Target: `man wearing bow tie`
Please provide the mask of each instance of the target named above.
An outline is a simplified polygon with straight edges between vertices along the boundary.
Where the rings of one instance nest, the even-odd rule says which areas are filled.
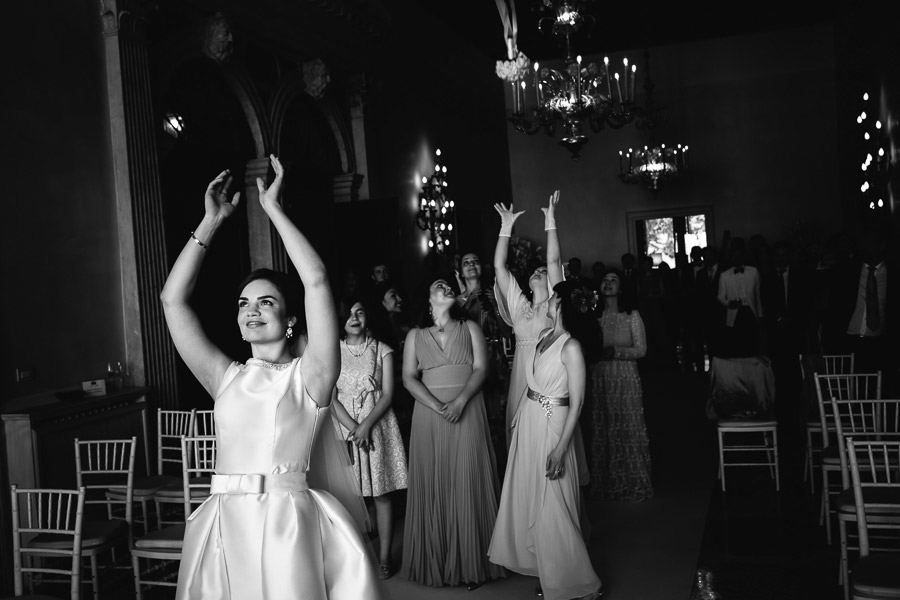
[[[720,274],[717,299],[725,308],[725,321],[722,336],[722,355],[729,357],[746,357],[758,354],[757,340],[759,335],[758,322],[764,315],[760,297],[759,274],[757,268],[745,264],[745,255],[743,246],[737,238],[732,243],[731,262],[733,266]]]

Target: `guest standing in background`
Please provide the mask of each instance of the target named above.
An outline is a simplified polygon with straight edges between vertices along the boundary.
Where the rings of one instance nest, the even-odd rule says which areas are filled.
[[[563,279],[555,220],[555,208],[559,198],[558,189],[550,197],[545,213],[545,228],[548,234],[547,251],[547,264],[538,266],[530,276],[528,281],[530,300],[523,292],[515,278],[508,269],[507,264],[509,242],[515,220],[525,211],[513,212],[512,204],[508,209],[500,203],[493,206],[502,219],[494,256],[495,283],[494,290],[500,315],[507,325],[512,327],[516,345],[508,390],[505,419],[506,439],[507,447],[511,441],[516,412],[527,391],[526,373],[528,366],[529,351],[537,343],[538,335],[550,325],[546,309],[551,287]]]
[[[409,454],[409,481],[401,573],[407,579],[428,586],[465,585],[471,590],[488,580],[505,576],[504,570],[488,561],[486,552],[497,514],[499,492],[496,465],[481,388],[488,370],[488,351],[481,328],[476,322],[466,319],[456,300],[453,277],[432,278],[419,325],[408,332],[403,359],[403,383],[416,402],[413,414]]]
[[[509,367],[503,347],[503,340],[511,335],[511,329],[501,320],[493,288],[493,281],[487,281],[480,258],[475,252],[463,253],[460,260],[460,279],[463,283],[463,290],[457,297],[457,301],[466,313],[467,317],[480,325],[487,343],[489,363],[488,374],[482,389],[489,420],[492,428],[492,437],[496,437],[498,442],[495,446],[505,448],[503,419],[509,382]]]
[[[368,327],[367,311],[363,303],[356,301],[351,306],[348,314],[341,315],[344,322],[342,340],[340,345],[341,369],[335,388],[334,414],[342,439],[347,441],[356,480],[364,497],[374,499],[377,531],[379,540],[379,577],[386,580],[393,574],[391,547],[393,532],[393,513],[390,493],[407,487],[407,465],[406,454],[397,419],[391,407],[394,389],[393,349],[374,337]]]
[[[884,235],[879,230],[872,228],[862,232],[858,240],[856,255],[839,266],[834,267],[825,324],[825,340],[829,353],[855,353],[855,371],[860,372],[873,372],[881,370],[884,378],[883,393],[887,397],[900,392],[897,379],[898,373],[897,345],[894,339],[896,328],[891,322],[893,307],[897,305],[898,277],[890,271],[896,263],[888,261],[888,245]]]
[[[603,343],[603,357],[592,370],[593,439],[592,445],[591,490],[594,499],[642,501],[653,497],[649,443],[644,416],[642,384],[636,361],[646,354],[646,336],[643,322],[639,313],[620,301],[621,277],[617,271],[611,270],[604,275],[601,284],[602,313],[600,319]]]
[[[518,410],[498,514],[489,552],[491,561],[522,574],[539,578],[541,595],[548,600],[568,600],[574,598],[597,598],[603,585],[592,566],[585,543],[587,524],[582,522],[583,502],[574,441],[579,427],[579,416],[584,400],[586,369],[579,336],[589,334],[580,327],[585,318],[591,318],[585,307],[588,293],[576,282],[565,281],[556,285],[548,304],[548,313],[552,326],[544,331],[536,345],[528,349],[527,396]]]
[[[722,340],[721,356],[730,358],[755,356],[759,354],[760,326],[759,322],[763,315],[763,307],[761,302],[759,273],[756,267],[746,264],[746,256],[743,240],[735,237],[731,242],[730,262],[731,267],[722,272],[719,281],[717,300],[726,309]]]

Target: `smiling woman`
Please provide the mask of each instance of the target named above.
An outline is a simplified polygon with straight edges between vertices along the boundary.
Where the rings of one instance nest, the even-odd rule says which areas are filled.
[[[369,548],[360,530],[366,511],[336,440],[328,417],[332,392],[340,369],[336,317],[324,263],[283,209],[280,196],[284,168],[275,156],[270,157],[276,177],[270,186],[257,178],[260,206],[280,236],[304,287],[309,339],[302,358],[293,358],[289,344],[298,320],[297,307],[286,275],[268,270],[253,271],[241,284],[237,320],[242,337],[250,344],[252,356],[243,364],[230,358],[206,336],[190,301],[203,262],[218,229],[234,212],[240,196],[227,197],[232,174],[224,170],[207,186],[204,217],[179,254],[160,296],[173,342],[184,362],[215,401],[217,456],[210,497],[191,516],[186,527],[176,593],[178,600],[212,598],[258,598],[275,588],[290,596],[382,598]],[[324,558],[335,554],[345,557],[340,566]],[[353,572],[352,584],[345,573]]]

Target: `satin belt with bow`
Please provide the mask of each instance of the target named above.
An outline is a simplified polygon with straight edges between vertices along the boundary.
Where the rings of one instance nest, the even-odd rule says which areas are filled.
[[[221,493],[226,494],[260,494],[272,491],[304,491],[309,489],[305,472],[289,472],[287,473],[265,475],[259,474],[214,474],[211,478],[211,494]]]

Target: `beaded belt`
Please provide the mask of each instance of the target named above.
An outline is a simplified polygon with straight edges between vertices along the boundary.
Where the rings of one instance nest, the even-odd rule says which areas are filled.
[[[529,388],[527,394],[528,398],[539,403],[545,411],[548,418],[552,417],[552,406],[569,406],[569,397],[553,397],[544,395]]]
[[[234,494],[259,494],[276,490],[289,491],[304,491],[309,489],[305,472],[290,472],[281,474],[270,475],[254,474],[214,474],[211,478],[211,493]]]

